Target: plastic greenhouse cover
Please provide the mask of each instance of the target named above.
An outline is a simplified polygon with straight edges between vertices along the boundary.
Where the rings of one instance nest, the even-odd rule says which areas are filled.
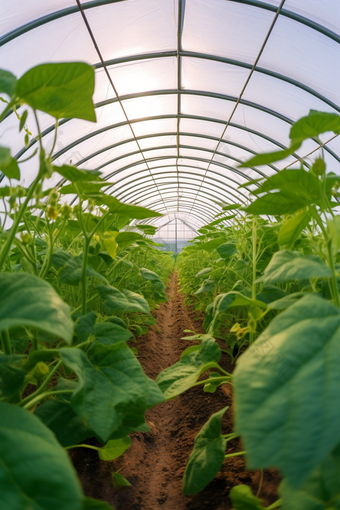
[[[62,120],[53,157],[57,164],[70,163],[88,169],[99,169],[114,185],[109,191],[119,198],[152,207],[169,216],[150,220],[156,225],[178,218],[198,228],[218,212],[216,200],[245,201],[248,195],[239,185],[262,175],[270,175],[310,153],[307,162],[311,163],[318,147],[316,141],[305,142],[295,155],[282,162],[257,168],[237,169],[239,163],[259,152],[276,150],[289,144],[289,130],[292,123],[312,109],[340,113],[339,71],[337,64],[340,59],[340,5],[338,0],[208,0],[93,0],[81,4],[116,91],[111,86],[75,0],[36,0],[29,4],[24,0],[3,2],[0,24],[0,65],[20,77],[27,69],[44,62],[85,61],[96,67],[95,96],[97,123],[75,120]],[[10,148],[14,156],[27,158],[37,145],[33,138],[28,148],[24,148],[22,135],[18,133],[16,116],[12,113],[2,122],[0,130],[1,144]],[[325,157],[329,170],[339,174],[340,141],[326,132],[319,140],[326,142]],[[52,146],[55,122],[49,115],[38,113],[45,146]],[[22,184],[29,185],[37,174],[36,156],[23,165]],[[57,185],[60,179],[55,174],[45,185]],[[28,116],[28,125],[34,138],[37,130]],[[9,181],[2,178],[1,187]]]

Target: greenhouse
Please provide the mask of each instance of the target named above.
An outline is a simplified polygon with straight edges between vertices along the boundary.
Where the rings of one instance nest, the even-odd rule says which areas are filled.
[[[0,24],[0,510],[340,510],[340,88],[340,3],[332,0],[68,0],[3,0]]]

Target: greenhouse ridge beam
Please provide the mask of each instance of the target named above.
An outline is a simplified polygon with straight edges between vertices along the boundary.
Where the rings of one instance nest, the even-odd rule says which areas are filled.
[[[233,117],[250,81],[264,50],[272,32],[276,23],[283,6],[286,0],[281,0],[280,4],[271,23],[271,24],[263,42],[254,62],[252,66],[245,82],[242,88],[238,98],[230,115],[225,126],[221,136],[216,146],[215,150],[207,167],[205,175],[203,177],[203,182],[218,149],[221,142],[228,128],[231,123]],[[196,197],[198,196],[199,192],[198,189]]]
[[[185,4],[186,0],[178,0],[178,18],[177,41],[177,134],[176,138],[177,144],[177,160],[176,164],[177,172],[178,194],[178,203],[177,208],[179,211],[179,175],[178,164],[180,148],[179,146],[180,144],[179,140],[180,138],[179,131],[180,133],[180,125],[181,103],[181,96],[179,92],[182,88],[182,78],[181,69],[182,65],[180,53],[182,49],[182,34],[184,21],[185,9]]]
[[[133,136],[135,139],[137,145],[142,157],[144,158],[144,155],[129,119],[125,109],[120,99],[119,100],[119,95],[114,84],[110,74],[107,68],[101,52],[95,38],[91,28],[81,4],[80,0],[76,0],[81,15],[83,19],[85,25],[102,65],[109,82],[114,92],[117,97],[122,110]],[[162,200],[162,196],[159,192],[160,199]],[[146,160],[145,160],[146,166],[148,166]],[[152,177],[151,171],[150,173],[151,179]],[[155,183],[156,189],[158,185]]]

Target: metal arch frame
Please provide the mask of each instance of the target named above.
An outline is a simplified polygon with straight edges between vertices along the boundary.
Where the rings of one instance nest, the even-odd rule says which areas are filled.
[[[134,166],[139,166],[137,165],[143,164],[143,161],[139,161],[122,168],[104,177],[108,179],[111,177],[113,177],[119,173]],[[187,159],[195,161],[201,161],[206,162],[208,161],[202,158],[198,158],[182,156],[181,160],[182,159]],[[161,157],[149,159],[148,161],[160,161],[168,159],[171,159],[167,156],[159,156]],[[229,181],[233,182],[237,185],[241,184],[228,176],[223,175],[224,178]],[[225,165],[214,162],[214,165],[221,166],[222,168],[226,168],[226,166]],[[243,195],[243,193],[238,191],[239,195]],[[248,176],[247,176],[250,181],[252,179]],[[226,187],[230,187],[229,185],[225,184]],[[153,171],[156,167],[152,167]],[[231,189],[235,190],[235,187]],[[170,166],[174,166],[176,165],[172,165]],[[160,168],[162,167],[157,167]]]
[[[197,231],[184,220],[181,218],[174,217],[173,219],[169,219],[166,223],[157,228],[157,230],[163,228],[168,225],[172,222],[176,220],[178,220],[180,221],[187,227],[196,235],[197,235]]]
[[[216,210],[216,215],[219,211],[220,210],[213,205],[212,205],[207,201],[205,201],[209,199],[203,200],[203,196],[201,196],[201,202],[207,209],[215,212]],[[174,199],[176,203],[177,199],[177,195],[169,195],[175,193],[172,191],[166,191],[162,194],[165,196],[167,195],[169,199]],[[135,201],[135,205],[136,204],[144,203],[144,197],[138,197],[140,198]],[[190,192],[189,194],[188,192],[188,196],[182,197],[180,197],[180,201],[183,200],[191,200]],[[155,192],[149,194],[149,198],[152,199],[155,197]]]
[[[147,206],[152,208],[152,210],[159,211],[159,207],[161,207],[163,211],[164,210],[165,210],[159,201],[153,201],[155,202],[148,203]],[[205,211],[205,215],[205,216],[213,219],[216,216],[214,208],[212,211],[214,212],[208,213],[206,211],[207,211],[206,204],[200,200],[198,202],[204,205],[202,205],[202,206]],[[185,200],[181,200],[180,202],[182,204],[187,204],[189,211],[193,203]],[[164,201],[168,203],[171,202],[175,202],[176,204],[176,198],[174,201],[172,198],[168,198]],[[202,208],[198,208],[197,210],[201,212],[202,215]],[[182,206],[181,211],[185,211],[185,207],[184,209]],[[178,212],[175,208],[174,212]],[[138,205],[139,201],[136,205]]]
[[[121,102],[127,101],[133,99],[138,99],[142,97],[155,97],[161,95],[176,95],[180,94],[201,96],[233,102],[237,101],[237,97],[206,91],[191,90],[179,91],[176,89],[165,89],[163,90],[149,91],[149,92],[129,94],[119,98]],[[292,120],[276,111],[253,102],[245,100],[241,100],[241,104],[248,107],[260,110],[269,115],[271,115],[291,125],[294,124]],[[119,102],[118,98],[116,97],[95,104],[95,108],[101,108]],[[23,147],[14,157],[18,159],[28,150],[38,142],[34,137],[27,147]],[[41,133],[42,138],[43,138],[55,130],[55,123]],[[73,119],[64,119],[59,122],[59,126],[71,121]],[[72,142],[74,146],[82,142],[84,137],[82,137],[74,142]],[[135,121],[142,122],[149,117],[143,117],[145,118],[135,119]],[[97,131],[100,135],[100,130],[93,132],[95,137]],[[53,158],[59,157],[59,152]],[[180,118],[176,114],[174,118]],[[120,123],[118,123],[116,127],[120,127]],[[133,137],[129,141],[135,141]],[[139,141],[142,137],[137,137]],[[119,143],[125,143],[125,140]]]
[[[29,22],[3,35],[0,39],[0,46],[2,46],[8,42],[29,31],[50,22],[75,13],[79,12],[78,7],[74,6],[65,8],[46,15]],[[338,43],[340,43],[340,37],[339,35],[316,22],[286,9],[282,9],[280,15],[293,20],[321,33]],[[233,2],[247,5],[259,8],[273,12],[276,12],[276,6],[271,5],[257,0],[228,0]],[[95,0],[81,4],[84,10],[105,5],[122,2],[128,0]]]
[[[195,218],[195,221],[197,221],[198,225],[202,225],[202,221],[206,221],[202,218],[203,217],[198,215],[198,211],[197,213],[195,212],[196,213],[191,213],[190,216],[191,217]],[[144,220],[144,224],[153,224],[152,222],[156,220],[158,218],[150,218],[146,220]],[[169,218],[171,214],[176,214],[179,212],[178,211],[174,211],[172,210],[168,213],[165,212],[163,216],[169,216]],[[188,215],[188,212],[186,211],[179,211],[180,214],[181,213]],[[196,207],[195,210],[196,212]]]
[[[187,212],[189,215],[190,209],[191,211],[192,202],[182,201],[181,202],[182,206],[181,207],[181,212]],[[160,212],[159,206],[162,207],[159,201],[148,203],[148,207],[157,212]],[[211,213],[203,215],[211,220],[213,220],[214,219],[216,215]],[[201,222],[203,217],[202,212],[202,208],[197,208],[195,205],[195,210],[199,211],[201,215]],[[165,203],[166,201],[167,203],[174,200],[170,199],[165,199]],[[178,211],[176,209],[172,211],[169,210],[169,213],[173,212],[177,213]],[[204,204],[204,205],[203,209],[204,209],[206,204]],[[161,210],[165,210],[163,207]],[[198,202],[201,203],[200,199]]]
[[[128,177],[126,177],[114,183],[115,191],[118,191],[117,197],[125,193],[125,188],[132,184],[130,181],[124,183]],[[226,186],[224,182],[217,179],[213,177],[208,177],[206,178],[215,182],[211,185],[218,189],[222,190],[224,194],[227,193]],[[197,178],[191,172],[185,171],[181,171],[182,178],[190,180],[194,180],[201,181]],[[157,174],[154,174],[157,179],[160,176],[173,176],[175,173],[175,171],[165,171],[163,172],[157,172]],[[143,177],[134,178],[133,183],[137,181],[141,181],[147,178],[147,176],[141,176]],[[144,171],[140,171],[132,175],[135,176]],[[123,184],[117,188],[116,186],[123,181]],[[213,184],[217,182],[220,184]],[[194,166],[189,168],[195,168]],[[167,168],[165,167],[159,167],[162,168]],[[142,184],[147,184],[143,182]],[[170,166],[174,167],[175,165]]]
[[[134,200],[138,198],[142,198],[146,197],[151,196],[152,185],[148,185],[142,187],[138,189],[135,188],[133,192],[129,193],[128,191],[126,197],[123,192],[114,196],[123,201],[125,200],[129,201]],[[211,200],[210,197],[216,200],[216,195],[213,194],[213,190],[209,189],[210,188],[205,188],[204,192],[202,192],[202,196],[204,196],[207,200]],[[170,182],[166,181],[166,182],[159,183],[160,188],[167,187],[165,188],[169,191],[173,189],[173,185],[177,182]],[[180,187],[186,194],[186,190],[195,189],[199,184],[193,183],[191,189],[188,183],[182,184],[181,182]],[[221,193],[221,198],[223,199],[228,197]],[[192,179],[193,181],[198,179]],[[118,198],[119,196],[122,198]]]
[[[152,91],[141,93],[135,93],[124,96],[120,96],[120,98],[113,98],[96,104],[94,108],[99,108],[116,103],[119,101],[125,101],[142,97],[154,97],[160,95],[174,95],[178,94],[191,95],[195,95],[236,102],[236,98],[232,96],[212,92],[189,90],[181,91],[174,89],[164,89],[166,90]],[[245,106],[263,111],[263,112],[291,125],[294,121],[276,111],[250,101],[241,99],[240,104]],[[37,143],[36,139],[32,139],[27,148],[23,147],[15,156],[16,159],[20,158],[28,150]],[[55,125],[53,125],[42,132],[42,138],[55,130]],[[82,137],[81,138],[68,145],[74,147],[78,144],[86,140],[88,138]],[[325,150],[331,154],[340,163],[340,157],[335,154],[332,150],[325,146]],[[146,117],[132,120],[131,123],[138,122],[142,122],[151,118],[152,117]],[[94,132],[94,136],[101,133],[104,130],[110,128],[107,125],[106,128],[102,128]],[[58,124],[61,126],[73,119],[64,119]],[[184,114],[179,116],[175,114],[173,118],[181,119]],[[242,127],[247,131],[252,132],[250,128]],[[55,158],[59,157],[60,151],[53,157]],[[119,122],[118,124],[112,126],[121,127]],[[166,116],[158,116],[158,118],[166,118]],[[336,107],[336,108],[340,113],[340,107]],[[224,122],[217,118],[216,121],[220,120],[221,124]],[[315,143],[318,143],[316,139],[313,139]],[[230,123],[231,127],[234,123]],[[137,137],[138,141],[141,137]],[[259,132],[254,133],[259,135]]]
[[[139,151],[134,151],[117,157],[112,159],[105,163],[96,167],[96,170],[101,170],[105,166],[112,164],[125,158],[139,154]],[[177,145],[163,145],[165,146],[160,146],[143,149],[143,153],[144,152],[173,149],[177,149]],[[213,150],[194,146],[180,144],[178,148],[201,151],[211,153],[215,152]],[[230,159],[238,163],[242,163],[242,160],[228,154],[228,156],[221,152],[215,151],[216,154],[225,158]],[[265,177],[267,175],[262,172],[254,167],[249,167],[255,172]],[[181,154],[178,156],[168,156],[169,158],[176,157],[176,159],[183,158]],[[234,169],[235,173],[244,176],[244,174],[236,169]],[[227,169],[232,169],[233,167],[226,165]]]
[[[150,199],[154,198],[155,196],[155,192],[152,193],[148,195],[144,195],[140,197],[136,197],[137,202],[135,203],[144,203],[145,198]],[[174,191],[164,191],[162,196],[166,197],[170,193],[174,193]],[[191,200],[191,196],[186,196],[182,197],[179,197],[181,203],[181,200],[187,200],[185,199]],[[202,200],[201,199],[201,203],[205,204],[205,205],[208,209],[210,205],[209,202],[206,202]],[[172,197],[175,201],[177,201],[177,197],[175,193]],[[212,209],[216,212],[215,217],[217,213],[218,215],[219,210],[215,208]],[[185,188],[189,190],[191,189],[189,188]],[[203,199],[203,195],[199,195],[202,197]],[[171,196],[169,196],[170,200]],[[176,211],[179,212],[181,211]]]
[[[222,185],[222,189],[225,190],[230,187],[233,191],[237,191],[236,189],[231,187],[227,184],[214,177],[208,176],[207,179],[215,181]],[[166,176],[174,172],[158,172],[157,174],[153,174],[156,176],[165,174]],[[121,179],[115,182],[114,185],[115,187],[117,183],[119,183],[131,177],[131,175]],[[181,164],[181,168],[192,168],[194,169],[198,167],[189,165],[185,165]],[[165,165],[157,168],[172,168],[176,165]],[[188,172],[181,171],[182,175],[189,175],[191,179],[192,173]],[[210,172],[214,174],[226,179],[226,178],[223,174],[219,174],[214,171]],[[234,197],[233,193],[229,193],[228,197],[232,196],[238,200],[241,197]],[[140,173],[144,172],[144,170],[141,170],[133,175],[137,175]],[[128,186],[131,183],[127,182],[122,187]],[[140,180],[146,177],[140,177],[134,180]],[[243,196],[243,194],[238,191],[239,194]],[[119,191],[122,188],[118,188]],[[220,186],[215,186],[218,187]]]
[[[111,150],[124,144],[133,142],[135,140],[130,138],[105,147],[93,153],[79,161],[74,166],[79,166],[91,159],[101,154],[107,150]],[[209,140],[218,141],[218,137],[197,133],[193,133],[180,131],[179,136],[187,136],[197,138],[201,138]],[[161,133],[155,133],[151,135],[142,135],[137,139],[141,140],[144,139],[155,138],[165,136],[176,137],[176,132],[163,132]],[[223,139],[222,142],[229,145],[234,146],[251,154],[256,155],[256,151],[253,150],[233,141]],[[267,166],[271,167],[274,171],[278,172],[279,170],[274,165],[268,164]]]
[[[127,125],[126,121],[100,128],[99,130],[90,133],[73,142],[61,150],[52,157],[56,159],[69,150],[75,147],[81,143],[101,133]],[[230,123],[230,126],[236,129],[240,129],[242,131],[246,131],[260,137],[282,149],[288,149],[285,145],[266,135],[255,130],[234,123]],[[222,120],[209,117],[185,114],[181,114],[179,118],[210,122],[224,125],[226,123]],[[169,119],[177,119],[177,114],[169,114],[165,115],[160,115],[140,118],[129,121],[133,123],[145,122],[149,121]],[[299,158],[298,154],[294,154],[294,157]]]

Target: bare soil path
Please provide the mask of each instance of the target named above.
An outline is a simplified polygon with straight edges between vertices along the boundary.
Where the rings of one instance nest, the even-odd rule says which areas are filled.
[[[194,496],[184,496],[181,489],[184,470],[193,446],[194,438],[211,414],[229,405],[223,424],[223,433],[232,432],[232,390],[226,385],[217,390],[215,394],[204,393],[201,387],[195,387],[173,400],[163,403],[148,411],[145,417],[152,432],[147,434],[137,433],[132,434],[132,445],[122,457],[113,462],[102,462],[93,450],[77,449],[72,452],[72,458],[87,496],[107,501],[117,510],[219,510],[232,508],[228,495],[232,486],[244,483],[251,486],[256,495],[260,480],[260,471],[247,471],[242,457],[231,458],[225,462],[221,471],[213,481],[200,493]],[[168,290],[168,302],[161,305],[154,315],[159,325],[138,340],[139,359],[146,374],[153,379],[163,370],[178,361],[183,350],[193,343],[182,340],[184,329],[190,329],[203,334],[201,322],[195,320],[195,313],[184,304],[184,296],[178,291],[177,276],[175,272],[171,278]],[[269,470],[264,473],[264,481],[260,495],[268,505],[277,499],[276,494],[279,478],[275,470]],[[129,480],[132,486],[117,490],[112,486],[111,472],[121,470],[121,474]],[[228,449],[228,453],[240,451],[243,446],[235,439]],[[228,356],[223,354],[222,366],[230,370]]]

